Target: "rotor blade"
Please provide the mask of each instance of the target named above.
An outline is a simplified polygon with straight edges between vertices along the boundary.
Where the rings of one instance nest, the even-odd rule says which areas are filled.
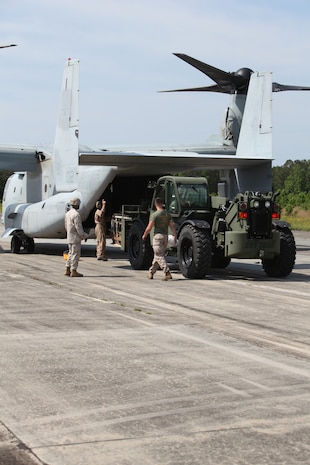
[[[285,85],[280,84],[275,82],[273,82],[272,85],[272,91],[275,92],[286,91],[291,90],[302,91],[304,90],[309,91],[310,89],[310,87],[303,86]]]
[[[212,85],[214,86],[208,86],[193,88],[176,89],[172,90],[158,91],[161,92],[178,92],[205,91],[214,92],[225,93],[227,92],[217,85]]]
[[[219,85],[222,89],[223,87],[223,92],[230,93],[233,91],[246,84],[246,82],[242,76],[233,73],[229,73],[219,69],[195,59],[187,55],[178,53],[174,53],[174,55],[183,60],[194,67],[202,72],[209,77]]]
[[[8,45],[0,46],[0,48],[5,48],[17,46],[17,44],[12,44]]]

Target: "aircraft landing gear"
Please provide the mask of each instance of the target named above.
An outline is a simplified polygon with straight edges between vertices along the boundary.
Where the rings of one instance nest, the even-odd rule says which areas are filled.
[[[11,253],[19,254],[22,247],[24,249],[26,253],[33,253],[34,251],[34,239],[27,236],[20,232],[19,233],[15,233],[12,237],[11,242]]]
[[[17,254],[21,251],[20,250],[22,243],[21,239],[16,235],[13,235],[12,239],[11,240],[11,252]]]

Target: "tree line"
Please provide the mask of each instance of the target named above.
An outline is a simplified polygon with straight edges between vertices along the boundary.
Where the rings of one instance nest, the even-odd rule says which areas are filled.
[[[283,166],[276,166],[272,168],[273,191],[280,192],[278,200],[282,208],[286,209],[287,213],[291,213],[295,206],[306,210],[310,210],[310,160],[287,160]],[[182,173],[183,175],[202,176],[207,178],[211,192],[213,193],[217,192],[217,185],[220,180],[220,170],[201,170],[199,171],[191,171],[186,173]],[[0,199],[2,200],[5,183],[7,179],[12,173],[9,171],[0,171]]]
[[[284,165],[279,167],[277,166],[272,168],[273,190],[280,192],[279,201],[280,206],[286,209],[287,213],[290,214],[296,206],[305,210],[310,210],[310,160],[298,160],[296,161],[288,160]]]

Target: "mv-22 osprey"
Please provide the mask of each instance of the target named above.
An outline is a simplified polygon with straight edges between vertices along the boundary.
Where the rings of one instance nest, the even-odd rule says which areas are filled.
[[[72,197],[79,197],[81,201],[80,211],[85,229],[93,227],[94,205],[98,199],[105,198],[109,207],[108,217],[121,210],[123,204],[141,204],[141,200],[148,200],[150,196],[147,186],[150,180],[154,180],[161,176],[196,169],[220,169],[223,181],[220,188],[225,189],[224,195],[230,200],[239,192],[254,191],[267,192],[271,190],[272,138],[271,108],[272,92],[288,90],[310,90],[310,87],[290,86],[273,83],[271,72],[255,72],[245,67],[232,73],[223,71],[183,54],[174,54],[215,81],[214,85],[199,88],[179,89],[170,92],[195,91],[217,92],[230,94],[230,102],[219,135],[204,147],[200,146],[183,148],[135,149],[126,150],[102,148],[98,150],[79,145],[79,120],[78,107],[79,85],[79,60],[67,59],[61,89],[61,98],[54,145],[50,148],[37,146],[0,146],[0,169],[15,171],[6,183],[3,200],[3,220],[5,227],[3,237],[12,236],[11,251],[19,254],[21,247],[27,252],[34,252],[34,238],[65,238],[64,217]]]

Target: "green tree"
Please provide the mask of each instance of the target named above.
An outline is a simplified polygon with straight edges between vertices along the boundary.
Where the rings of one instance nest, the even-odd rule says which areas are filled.
[[[283,189],[286,178],[290,175],[290,171],[294,163],[292,160],[287,160],[283,166],[279,166],[273,167],[272,171],[273,189],[275,192]]]
[[[286,209],[288,213],[291,213],[296,206],[307,210],[310,209],[310,160],[301,160],[293,161],[289,160],[281,167],[277,167],[273,168],[273,182],[274,190],[280,191],[279,201],[282,207]]]

